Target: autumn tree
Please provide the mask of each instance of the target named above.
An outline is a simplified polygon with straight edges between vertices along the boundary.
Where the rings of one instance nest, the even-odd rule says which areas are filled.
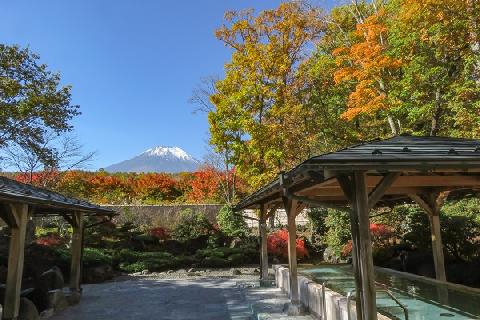
[[[145,173],[141,175],[134,180],[132,188],[136,198],[137,198],[144,203],[146,202],[155,203],[161,201],[172,201],[176,199],[179,195],[179,191],[176,187],[176,181],[169,175],[165,173]]]
[[[480,87],[479,83],[478,64],[480,60],[478,42],[478,26],[480,19],[480,9],[477,2],[468,0],[399,0],[390,2],[390,9],[396,13],[391,21],[391,42],[395,48],[394,53],[404,61],[402,68],[403,76],[397,87],[397,94],[404,102],[402,110],[405,122],[411,132],[418,134],[463,136],[464,137],[478,137]]]
[[[210,166],[205,166],[201,168],[193,173],[189,181],[189,185],[191,186],[191,190],[186,194],[186,199],[191,202],[200,203],[217,202],[221,202],[221,196],[219,193],[219,186],[220,186],[218,177],[220,173],[214,168]]]
[[[351,120],[362,114],[372,116],[370,121],[374,120],[376,115],[381,114],[382,117],[387,119],[392,134],[396,135],[400,133],[401,126],[399,120],[395,119],[392,110],[399,106],[400,102],[391,92],[399,76],[401,60],[389,54],[389,48],[386,21],[388,17],[384,8],[376,8],[375,12],[366,18],[358,18],[355,33],[356,39],[350,45],[337,47],[332,53],[336,56],[336,62],[339,67],[334,74],[334,79],[337,84],[346,81],[351,81],[355,82],[355,87],[349,95],[347,105],[347,110],[340,116],[345,119]]]
[[[217,37],[233,50],[231,61],[225,65],[225,77],[216,83],[216,92],[210,97],[215,109],[209,113],[211,142],[218,150],[227,149],[232,151],[232,161],[242,177],[253,187],[257,187],[274,177],[277,173],[301,161],[311,153],[310,132],[313,128],[309,125],[313,115],[308,109],[304,108],[298,96],[297,73],[298,66],[306,57],[308,48],[324,28],[324,23],[319,9],[310,7],[301,2],[287,2],[280,5],[277,9],[263,11],[255,17],[252,10],[237,12],[227,12],[225,16],[227,24],[215,32]]]

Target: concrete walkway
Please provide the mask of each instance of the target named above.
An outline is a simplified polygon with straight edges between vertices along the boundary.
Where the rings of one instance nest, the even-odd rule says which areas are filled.
[[[252,309],[263,299],[260,310],[263,316],[271,311],[278,320],[283,305],[287,300],[285,295],[275,288],[267,289],[249,288],[254,282],[242,279],[227,279],[223,278],[211,279],[163,280],[144,278],[138,278],[123,281],[83,286],[83,296],[79,305],[72,306],[49,319],[54,320],[104,320],[108,319],[123,320],[149,320],[156,319],[175,320],[204,319],[215,320],[226,319],[241,320],[261,318],[266,319],[274,319],[268,317],[263,317]]]

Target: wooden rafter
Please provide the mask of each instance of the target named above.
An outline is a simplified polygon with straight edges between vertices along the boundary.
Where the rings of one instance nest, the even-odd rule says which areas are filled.
[[[393,173],[389,173],[381,180],[380,181],[370,193],[368,196],[368,206],[371,210],[382,197],[384,195],[388,188],[390,188],[395,181],[400,175],[399,171]]]

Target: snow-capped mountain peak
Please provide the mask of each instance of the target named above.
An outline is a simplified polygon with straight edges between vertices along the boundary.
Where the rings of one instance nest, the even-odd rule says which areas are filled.
[[[200,162],[181,148],[177,147],[156,146],[145,151],[137,156],[106,167],[105,170],[109,172],[165,172],[172,173],[194,171],[199,167]]]
[[[179,147],[173,147],[155,146],[157,147],[150,148],[143,152],[143,154],[150,156],[161,156],[159,157],[171,156],[184,160],[192,160],[196,161],[192,156]]]

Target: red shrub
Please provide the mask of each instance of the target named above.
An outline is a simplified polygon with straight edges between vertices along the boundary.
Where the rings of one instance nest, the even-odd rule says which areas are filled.
[[[150,231],[150,235],[160,240],[167,240],[170,236],[166,229],[165,229],[161,227],[156,227],[158,228],[152,228]]]
[[[60,245],[64,243],[64,240],[57,234],[49,234],[49,235],[38,238],[35,242],[40,245],[49,246],[56,246]]]
[[[341,251],[341,255],[344,257],[347,257],[351,255],[352,251],[352,240],[349,240],[343,247]]]
[[[283,229],[282,229],[268,235],[267,240],[267,244],[268,252],[276,256],[287,258],[288,256],[288,231]],[[303,239],[296,239],[296,246],[297,258],[302,259],[300,258],[308,257],[308,252],[305,247],[305,243]]]
[[[379,240],[385,240],[393,236],[393,230],[388,226],[384,224],[379,224],[371,223],[370,225],[370,229],[371,235],[375,238]]]

